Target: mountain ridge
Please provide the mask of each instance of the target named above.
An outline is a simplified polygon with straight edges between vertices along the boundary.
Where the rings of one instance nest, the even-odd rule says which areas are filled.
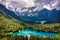
[[[60,10],[53,9],[52,11],[45,9],[44,9],[40,11],[36,11],[31,13],[33,14],[37,14],[37,16],[28,16],[29,12],[23,12],[26,14],[24,16],[20,15],[22,16],[17,16],[14,12],[5,8],[5,6],[0,4],[0,9],[6,12],[7,14],[20,21],[28,23],[36,23],[36,21],[43,21],[43,20],[47,22],[45,23],[60,23],[60,20],[59,22],[60,18],[59,18],[60,16],[58,15],[60,15]],[[56,16],[59,16],[58,18],[57,19],[56,21]],[[50,12],[50,16],[49,14]]]

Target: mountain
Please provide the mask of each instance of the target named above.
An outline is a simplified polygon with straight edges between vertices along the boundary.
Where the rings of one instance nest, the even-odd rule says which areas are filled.
[[[0,9],[3,10],[6,14],[20,21],[25,22],[25,23],[36,23],[38,21],[39,23],[40,21],[46,21],[46,23],[60,23],[60,10],[53,9],[53,10],[47,10],[47,9],[44,9],[39,11],[32,11],[32,12],[20,12],[20,13],[19,12],[14,13],[13,11],[6,9],[5,6],[0,4]],[[18,15],[15,14],[18,14]],[[19,16],[18,15],[19,15]]]
[[[53,15],[57,17],[53,17],[56,20],[56,24],[55,21],[54,22],[52,20],[50,20],[50,18],[48,19],[47,15],[49,14],[47,13],[46,16],[44,16],[44,19],[42,19],[42,20],[47,20],[47,22],[46,23],[48,22],[49,23],[52,22],[52,24],[43,24],[41,25],[41,24],[37,24],[35,23],[36,21],[41,21],[41,19],[39,19],[40,17],[42,17],[42,15],[40,15],[40,13],[42,13],[42,11],[40,11],[38,12],[38,11],[32,12],[34,14],[34,13],[39,13],[39,15],[38,16],[28,16],[28,15],[24,15],[24,19],[22,15],[18,16],[15,13],[5,8],[4,5],[0,5],[0,34],[3,34],[4,35],[4,33],[9,33],[9,32],[18,32],[19,31],[20,32],[21,30],[24,30],[24,29],[33,29],[33,30],[44,31],[45,32],[46,31],[46,32],[59,32],[59,28],[60,28],[60,23],[57,23],[60,19],[59,18],[60,16],[59,16],[60,14],[59,13],[60,11],[57,12],[57,15]],[[47,9],[42,10],[44,11],[44,14],[45,12],[48,12]],[[35,24],[28,24],[28,23],[35,23]],[[26,20],[28,18],[28,19],[31,19],[31,21],[30,20]],[[56,9],[54,9],[55,10],[54,12],[56,11]],[[56,29],[58,27],[58,30]],[[50,17],[52,17],[51,15]],[[39,20],[37,20],[38,18]],[[48,31],[45,30],[48,30]],[[34,17],[32,18],[32,17]],[[33,18],[35,18],[33,19]],[[24,21],[22,22],[22,21]],[[26,22],[24,23],[24,22]],[[43,28],[45,28],[43,29]],[[27,13],[27,12],[26,12]],[[46,18],[47,17],[47,18]],[[26,19],[25,18],[26,18]],[[52,18],[51,18],[52,19]],[[39,22],[38,22],[39,23]],[[48,29],[49,29],[49,30]],[[54,31],[55,30],[55,31]]]
[[[7,32],[12,32],[13,31],[14,32],[15,31],[24,29],[23,25],[17,20],[11,16],[6,14],[4,11],[0,10],[0,34],[4,32],[6,33]],[[3,10],[4,10],[4,9],[3,8]]]

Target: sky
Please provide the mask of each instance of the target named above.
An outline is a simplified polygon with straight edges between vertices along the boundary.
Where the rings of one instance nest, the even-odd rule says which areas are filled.
[[[20,10],[23,8],[26,7],[26,8],[33,7],[37,7],[32,11],[41,10],[45,8],[49,10],[55,9],[60,10],[60,0],[0,0],[0,4],[2,4],[6,6],[6,8],[10,9],[14,11],[16,10],[17,11],[25,11],[29,9]]]

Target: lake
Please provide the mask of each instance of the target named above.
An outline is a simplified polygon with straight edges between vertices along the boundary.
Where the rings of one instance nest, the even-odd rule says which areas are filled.
[[[20,32],[15,32],[10,34],[13,36],[30,36],[28,35],[33,36],[44,37],[50,37],[54,38],[55,36],[55,39],[58,35],[59,34],[51,33],[43,32],[39,32],[34,30],[28,29],[22,31]]]

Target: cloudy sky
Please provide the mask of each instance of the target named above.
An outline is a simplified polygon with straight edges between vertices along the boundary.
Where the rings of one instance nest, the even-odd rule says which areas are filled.
[[[42,10],[44,8],[48,9],[48,10],[51,10],[56,8],[57,10],[60,10],[60,0],[0,0],[0,3],[6,6],[6,8],[9,8],[14,10],[15,8],[17,8],[17,10],[21,10],[22,8],[24,8],[24,7],[37,7],[34,10]],[[14,9],[13,8],[14,8]],[[27,10],[27,9],[26,10]]]

